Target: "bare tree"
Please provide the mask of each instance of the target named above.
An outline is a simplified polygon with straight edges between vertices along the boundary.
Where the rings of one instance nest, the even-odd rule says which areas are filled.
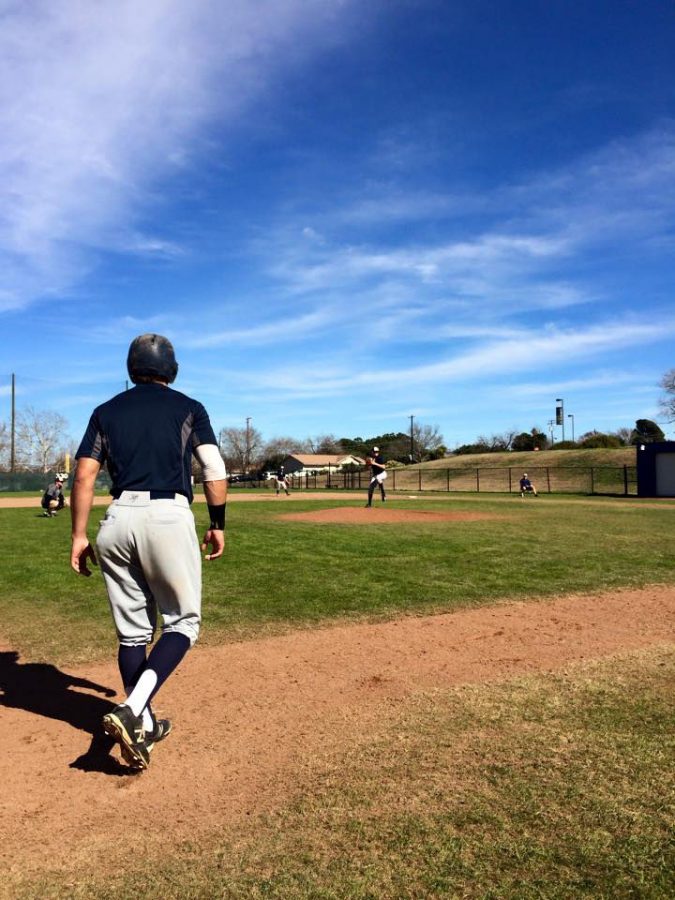
[[[305,452],[305,446],[303,442],[297,439],[287,436],[279,436],[271,439],[265,443],[263,450],[265,457],[285,457],[297,453]]]
[[[494,434],[489,437],[481,435],[477,438],[476,443],[485,446],[487,452],[496,452],[509,450],[517,432],[515,431],[507,431],[502,434]]]
[[[50,410],[37,410],[32,407],[27,407],[17,415],[17,460],[24,466],[39,468],[43,472],[49,471],[65,453],[64,448],[69,444],[71,439],[67,433],[69,427],[68,422],[61,414]]]
[[[632,437],[634,432],[634,429],[627,427],[620,427],[613,433],[621,442],[623,444],[627,446],[630,445]]]
[[[308,437],[305,442],[308,452],[316,454],[338,454],[342,452],[342,448],[337,438],[332,434],[326,434],[313,437]]]
[[[259,461],[260,450],[263,444],[261,432],[250,426],[246,428],[224,428],[220,431],[219,440],[220,450],[229,471],[234,471],[245,473]]]
[[[433,456],[436,451],[445,446],[444,438],[440,431],[439,426],[435,425],[424,425],[414,421],[412,429],[412,434],[414,454],[417,461]]]
[[[9,461],[11,441],[10,428],[6,422],[0,422],[0,468],[5,469],[9,469]]]
[[[663,377],[661,381],[661,386],[664,390],[665,394],[660,401],[660,408],[662,413],[668,422],[675,422],[675,369],[670,369]]]

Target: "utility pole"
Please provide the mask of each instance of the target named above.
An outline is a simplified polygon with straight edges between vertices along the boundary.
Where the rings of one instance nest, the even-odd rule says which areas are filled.
[[[246,441],[245,464],[245,474],[248,474],[250,463],[250,427],[251,417],[246,417]]]
[[[414,415],[410,415],[410,454],[409,452],[410,460],[411,464],[414,460],[414,442],[413,425]]]
[[[568,414],[568,416],[566,416],[572,420],[572,441],[574,444],[575,440],[575,429],[574,418],[574,414]]]
[[[549,420],[547,424],[548,424],[550,439],[550,443],[552,447],[554,443],[553,434],[555,423],[556,425],[555,420]]]
[[[15,391],[15,374],[12,372],[11,379],[11,423],[10,466],[10,472],[15,473]]]

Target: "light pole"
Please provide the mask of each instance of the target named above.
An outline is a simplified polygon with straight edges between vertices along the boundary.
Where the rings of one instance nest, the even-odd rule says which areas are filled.
[[[11,379],[11,415],[10,460],[10,470],[13,474],[15,471],[15,440],[16,422],[15,399],[15,374],[12,372]]]
[[[568,414],[568,416],[566,416],[572,420],[572,441],[574,444],[575,440],[574,417],[574,414]]]
[[[552,447],[554,443],[553,434],[555,424],[555,420],[549,420],[547,424],[548,424],[550,439],[550,443]]]
[[[562,425],[562,441],[565,441],[564,400],[561,398],[556,398],[556,403],[560,404],[560,406],[556,408],[556,424]]]
[[[245,474],[248,474],[249,467],[250,461],[250,427],[251,417],[246,417],[246,440],[245,463]]]
[[[413,425],[414,415],[410,415],[410,463],[414,462],[414,446]]]

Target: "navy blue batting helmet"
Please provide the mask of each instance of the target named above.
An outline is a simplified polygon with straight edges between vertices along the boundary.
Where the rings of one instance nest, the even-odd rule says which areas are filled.
[[[171,383],[175,380],[178,369],[173,346],[166,337],[152,333],[148,333],[136,337],[130,344],[127,361],[127,367],[130,378],[136,384],[139,377],[159,378]]]

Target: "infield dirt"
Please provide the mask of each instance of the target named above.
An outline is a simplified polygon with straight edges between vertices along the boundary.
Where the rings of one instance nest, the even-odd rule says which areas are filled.
[[[382,506],[367,508],[361,507],[343,506],[306,512],[281,514],[279,518],[285,520],[321,524],[369,525],[373,524],[426,523],[456,521],[473,521],[504,518],[490,513],[460,511],[444,512],[398,509]]]
[[[346,749],[375,730],[396,704],[419,693],[469,683],[496,682],[529,673],[560,670],[583,661],[670,643],[675,639],[675,588],[658,587],[586,597],[575,596],[537,603],[520,602],[429,617],[410,617],[383,624],[342,625],[215,647],[197,646],[162,692],[158,709],[175,721],[175,731],[167,741],[155,748],[149,772],[134,776],[99,748],[86,753],[102,716],[114,700],[103,695],[119,689],[115,661],[64,670],[18,657],[10,646],[0,646],[2,729],[0,733],[0,773],[1,793],[0,858],[6,877],[0,895],[15,878],[46,870],[110,872],[135,847],[134,855],[163,852],[243,821],[248,816],[281,807],[301,778],[328,753]]]

